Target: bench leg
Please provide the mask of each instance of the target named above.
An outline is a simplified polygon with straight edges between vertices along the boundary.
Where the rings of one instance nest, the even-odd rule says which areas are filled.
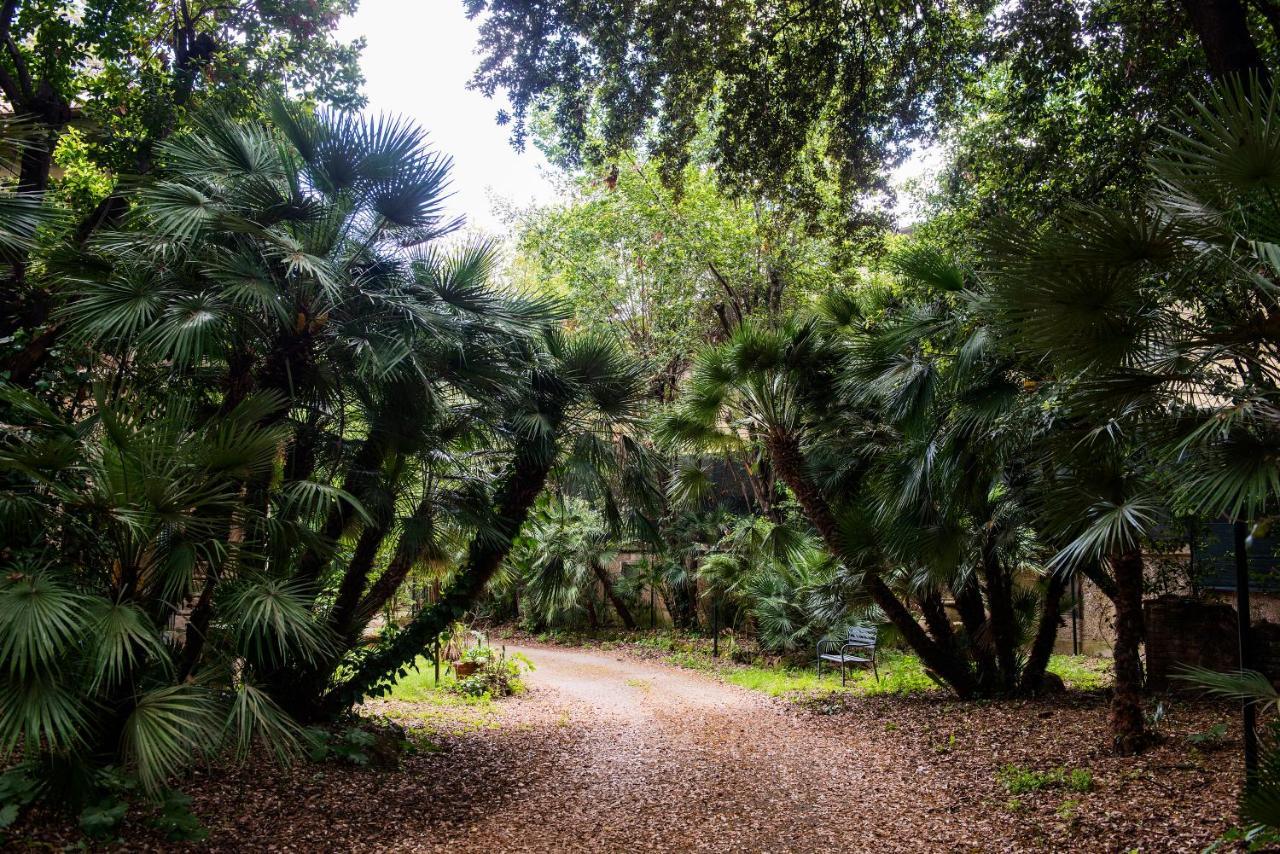
[[[878,684],[879,679],[878,674],[878,670],[874,653],[873,652],[872,661],[873,671],[875,678]]]
[[[846,687],[846,665],[844,661],[842,655],[841,668],[841,673],[842,687]]]

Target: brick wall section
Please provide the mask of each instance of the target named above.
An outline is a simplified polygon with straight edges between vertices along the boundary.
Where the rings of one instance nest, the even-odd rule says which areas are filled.
[[[1238,665],[1237,623],[1235,609],[1225,604],[1170,595],[1144,601],[1144,614],[1146,626],[1146,656],[1148,687],[1155,691],[1178,690],[1181,686],[1175,676],[1180,666],[1196,666],[1221,671],[1236,669]]]

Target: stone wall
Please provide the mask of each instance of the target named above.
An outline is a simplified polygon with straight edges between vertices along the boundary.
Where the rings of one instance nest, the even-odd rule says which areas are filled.
[[[1144,616],[1146,628],[1146,660],[1148,687],[1155,692],[1179,688],[1179,681],[1175,678],[1181,666],[1194,666],[1220,671],[1238,668],[1238,633],[1235,609],[1225,604],[1171,594],[1144,601]]]

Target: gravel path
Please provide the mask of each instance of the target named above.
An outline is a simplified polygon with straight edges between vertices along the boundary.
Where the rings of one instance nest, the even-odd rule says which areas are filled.
[[[180,784],[209,831],[208,842],[190,847],[168,842],[141,817],[128,821],[114,851],[447,852],[882,852],[991,851],[1178,852],[1202,850],[1230,824],[1240,775],[1237,729],[1212,753],[1188,750],[1187,736],[1230,718],[1219,706],[1173,703],[1163,745],[1138,759],[1115,757],[1105,748],[1107,707],[1104,696],[1075,694],[1042,700],[962,703],[941,695],[847,699],[807,709],[716,681],[705,675],[616,651],[541,646],[517,649],[535,662],[527,694],[478,708],[379,701],[366,710],[420,729],[414,740],[436,746],[404,757],[397,767],[357,767],[337,762],[280,767],[258,756],[241,768],[197,768]],[[1052,787],[1012,797],[998,781],[999,769],[1013,765],[1035,769],[1087,768],[1094,778],[1087,795]],[[55,850],[79,836],[63,815],[35,810],[15,830],[20,850]]]
[[[593,851],[681,850],[706,851],[807,851],[932,850],[964,843],[957,837],[903,840],[900,827],[932,828],[940,823],[933,797],[913,790],[902,769],[873,745],[846,737],[835,737],[766,698],[692,672],[601,652],[540,647],[521,649],[538,667],[527,679],[531,691],[506,715],[518,731],[546,731],[548,725],[573,731],[570,739],[550,739],[558,746],[541,757],[550,766],[518,792],[517,816],[502,810],[459,825],[446,842],[451,851]]]

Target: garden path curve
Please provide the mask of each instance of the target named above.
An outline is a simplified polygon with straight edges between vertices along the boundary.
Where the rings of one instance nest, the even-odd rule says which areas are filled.
[[[945,696],[864,698],[806,708],[717,681],[703,673],[612,650],[533,646],[516,649],[536,662],[527,694],[486,705],[390,700],[369,702],[366,712],[401,720],[422,749],[401,759],[398,767],[356,767],[337,761],[280,766],[256,756],[244,768],[197,768],[183,785],[209,830],[209,841],[189,849],[201,852],[607,852],[694,851],[761,852],[1113,851],[1174,852],[1203,850],[1229,824],[1241,771],[1231,748],[1196,756],[1186,750],[1187,737],[1224,719],[1221,708],[1181,703],[1170,719],[1167,741],[1138,759],[1114,756],[1106,747],[1107,705],[1105,696],[1075,693],[1034,701],[964,703]],[[1087,795],[1052,787],[1011,797],[997,776],[1002,767],[1091,769],[1094,786]],[[120,851],[172,852],[181,848],[140,827]]]
[[[927,768],[904,768],[876,745],[842,734],[827,733],[810,717],[802,718],[778,702],[693,672],[601,650],[542,647],[517,649],[537,664],[526,680],[531,690],[507,709],[488,749],[514,749],[524,756],[517,786],[496,785],[488,795],[499,800],[449,825],[436,844],[453,851],[865,851],[932,850],[982,844],[947,832],[946,808],[912,779]],[[441,760],[456,761],[476,746],[463,743]]]

